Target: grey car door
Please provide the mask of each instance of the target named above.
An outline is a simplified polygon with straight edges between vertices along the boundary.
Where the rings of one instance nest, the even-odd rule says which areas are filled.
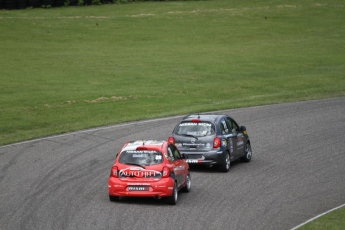
[[[244,136],[242,131],[240,131],[240,127],[239,126],[232,118],[228,117],[227,118],[228,124],[229,122],[232,130],[232,134],[235,136],[236,148],[236,157],[238,157],[243,156],[244,152]]]
[[[220,122],[221,130],[222,134],[223,134],[227,141],[227,148],[230,153],[230,160],[237,158],[238,153],[237,152],[237,143],[236,138],[237,140],[237,134],[235,134],[232,132],[231,125],[226,118],[222,118]]]

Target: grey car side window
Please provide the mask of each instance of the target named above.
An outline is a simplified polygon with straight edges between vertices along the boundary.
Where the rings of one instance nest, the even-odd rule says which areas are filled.
[[[220,123],[221,129],[222,134],[226,134],[230,133],[230,130],[226,121],[225,118],[223,118]]]
[[[235,131],[232,129],[234,129],[231,119],[227,117],[226,120],[230,131],[228,132],[232,133]]]
[[[231,119],[232,124],[232,128],[236,130],[237,131],[239,131],[239,127],[237,123],[233,120]]]

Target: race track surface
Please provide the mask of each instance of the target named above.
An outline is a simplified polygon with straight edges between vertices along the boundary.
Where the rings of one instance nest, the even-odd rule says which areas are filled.
[[[0,230],[36,229],[81,229],[85,230],[104,229],[139,229],[143,230],[182,229],[186,230],[207,229],[290,229],[319,214],[345,203],[345,98],[331,99],[246,108],[222,111],[232,116],[242,125],[246,126],[252,143],[253,157],[251,163],[233,162],[229,173],[220,173],[216,169],[192,168],[192,191],[188,193],[180,193],[177,206],[170,206],[159,200],[148,198],[125,199],[117,203],[109,202],[107,181],[116,153],[126,141],[140,139],[167,139],[176,123],[182,117],[176,117],[129,123],[79,132],[0,147]]]

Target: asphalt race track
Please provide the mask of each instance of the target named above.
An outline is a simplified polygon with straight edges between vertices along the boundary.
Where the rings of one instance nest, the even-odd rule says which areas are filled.
[[[154,230],[173,229],[190,230],[203,229],[280,229],[290,229],[319,214],[345,203],[345,98],[323,100],[255,107],[222,111],[234,117],[241,125],[245,125],[252,142],[253,158],[251,163],[233,162],[229,173],[220,173],[216,169],[192,168],[192,191],[188,193],[180,193],[177,206],[170,206],[162,201],[149,198],[124,199],[118,203],[109,202],[108,195],[107,181],[116,153],[126,141],[140,139],[167,139],[176,123],[182,117],[176,117],[136,122],[88,130],[0,147],[0,230],[36,229],[48,230],[77,229],[89,230],[102,229]]]

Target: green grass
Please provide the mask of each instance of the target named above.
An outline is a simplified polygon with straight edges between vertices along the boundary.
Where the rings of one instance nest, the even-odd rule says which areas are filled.
[[[345,96],[345,7],[343,1],[333,0],[322,2],[314,0],[298,1],[267,1],[214,0],[210,1],[148,2],[117,5],[17,10],[10,11],[0,10],[0,145],[77,130],[129,121],[189,113],[285,102]]]
[[[300,230],[341,230],[345,229],[345,208],[342,208],[327,214],[297,229]]]

